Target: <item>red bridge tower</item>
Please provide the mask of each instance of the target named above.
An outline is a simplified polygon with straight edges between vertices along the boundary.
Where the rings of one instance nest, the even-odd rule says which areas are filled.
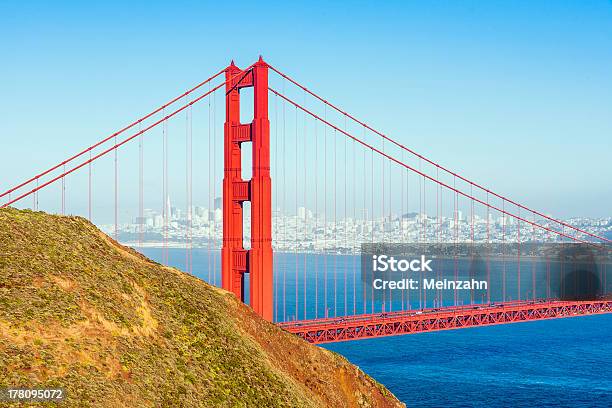
[[[250,303],[255,312],[269,321],[273,321],[273,276],[272,225],[270,162],[270,127],[268,113],[268,66],[260,57],[258,62],[246,70],[241,70],[232,62],[225,71],[226,81],[226,118],[224,130],[223,228],[222,269],[222,288],[232,292],[244,302],[244,273],[250,273]],[[240,124],[240,88],[254,87],[254,120],[250,123]],[[252,142],[252,180],[243,180],[241,176],[241,145],[246,142]],[[243,204],[246,200],[251,202],[251,249],[245,250],[243,244]]]

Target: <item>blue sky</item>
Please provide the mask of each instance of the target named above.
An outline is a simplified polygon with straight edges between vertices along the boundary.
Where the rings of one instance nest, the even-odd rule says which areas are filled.
[[[5,188],[106,135],[226,65],[232,57],[241,65],[248,65],[262,53],[267,60],[406,145],[495,190],[558,216],[611,216],[612,190],[610,162],[612,155],[612,1],[425,2],[300,2],[233,2],[144,2],[62,3],[4,1],[0,6],[0,90],[1,134],[0,188]]]

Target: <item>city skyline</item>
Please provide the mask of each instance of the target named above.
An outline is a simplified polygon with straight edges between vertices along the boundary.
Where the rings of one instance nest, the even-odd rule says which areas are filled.
[[[338,217],[334,218],[305,207],[298,207],[296,213],[284,214],[279,208],[273,209],[273,247],[280,251],[317,252],[334,251],[348,253],[357,253],[362,243],[377,242],[471,242],[473,236],[475,242],[486,240],[493,243],[506,242],[517,242],[517,232],[522,235],[521,242],[563,242],[559,237],[508,216],[504,217],[489,214],[489,219],[478,214],[467,214],[459,210],[456,215],[436,215],[414,212],[400,214],[394,213],[370,217],[367,208],[356,212],[359,216]],[[135,218],[133,222],[120,224],[117,231],[120,241],[131,246],[161,247],[165,245],[176,246],[188,246],[219,249],[222,237],[222,210],[220,206],[211,209],[196,204],[192,207],[190,224],[187,209],[172,206],[169,201],[165,210],[169,215],[166,221],[162,210],[144,209],[145,219]],[[598,218],[573,218],[565,221],[590,233],[605,236],[612,233],[612,217]],[[244,217],[244,244],[248,249],[250,236],[250,215],[247,211]],[[100,226],[111,236],[115,234],[114,223]],[[554,230],[554,222],[542,224]]]

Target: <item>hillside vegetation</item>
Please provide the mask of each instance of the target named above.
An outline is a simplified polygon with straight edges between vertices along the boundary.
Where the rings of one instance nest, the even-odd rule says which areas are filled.
[[[217,406],[388,407],[403,406],[387,390],[337,354],[311,345],[261,319],[231,295],[179,270],[162,266],[115,242],[83,218],[54,216],[40,212],[0,209],[0,385],[31,387],[65,387],[67,396],[65,404],[47,406],[110,407],[208,407]]]

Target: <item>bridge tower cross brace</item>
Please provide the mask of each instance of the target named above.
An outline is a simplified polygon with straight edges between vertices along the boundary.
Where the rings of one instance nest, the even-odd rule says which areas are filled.
[[[246,70],[241,70],[232,63],[226,68],[226,119],[224,128],[223,224],[222,271],[222,288],[232,292],[244,303],[244,273],[250,273],[250,304],[254,311],[268,321],[273,321],[273,269],[271,183],[270,170],[270,126],[268,112],[268,66],[260,57],[258,62]],[[254,117],[252,123],[240,124],[240,88],[254,87]],[[252,179],[243,181],[241,174],[241,145],[246,142],[252,142]],[[243,204],[246,200],[251,202],[251,246],[248,250],[243,247]]]

